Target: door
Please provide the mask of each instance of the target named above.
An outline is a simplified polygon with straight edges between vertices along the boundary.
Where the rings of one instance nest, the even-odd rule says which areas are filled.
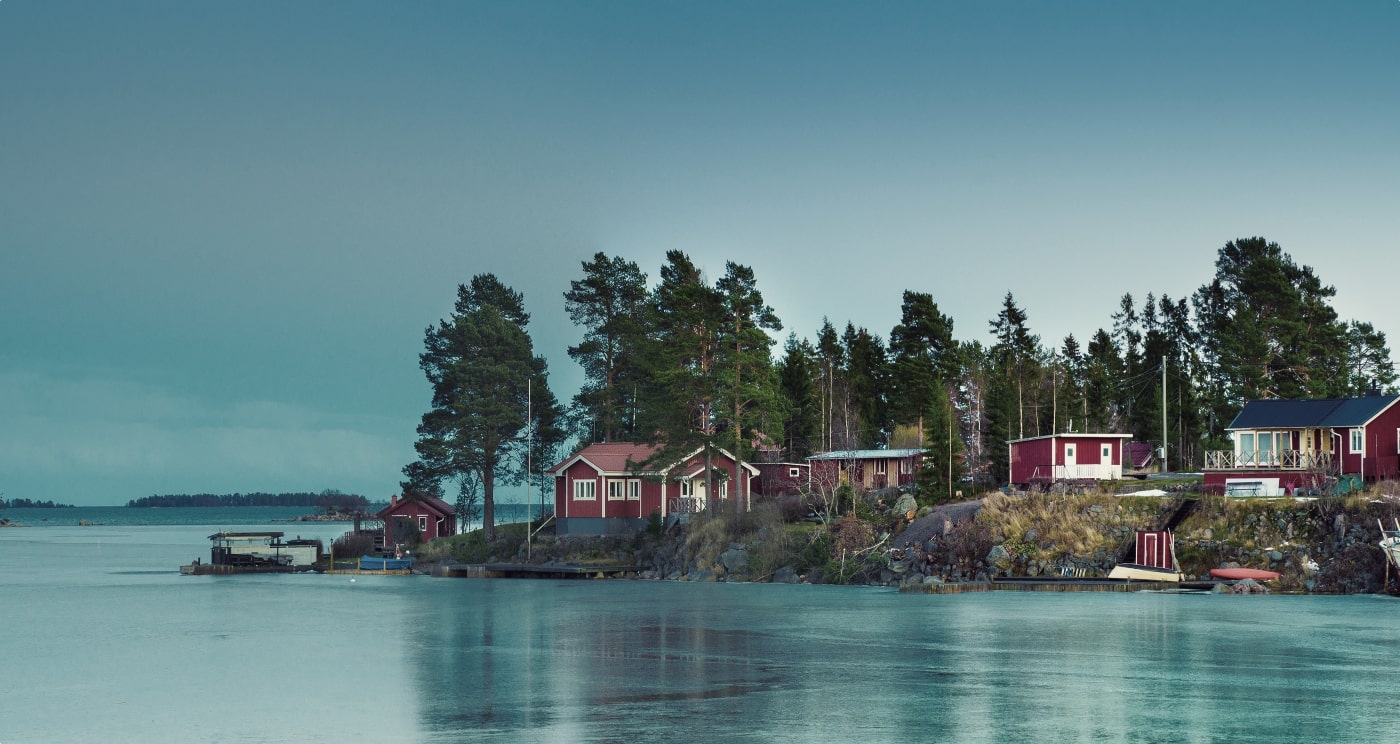
[[[1065,446],[1065,478],[1078,478],[1077,468],[1076,445],[1068,443]]]

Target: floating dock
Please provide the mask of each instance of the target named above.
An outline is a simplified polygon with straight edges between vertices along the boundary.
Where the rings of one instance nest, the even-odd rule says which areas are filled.
[[[1135,592],[1146,591],[1169,592],[1210,592],[1220,581],[1186,581],[1182,582],[1138,581],[1103,578],[1008,577],[985,581],[948,583],[923,585],[919,584],[901,587],[901,591],[909,593],[952,594],[975,592],[1006,591],[1093,592]]]
[[[493,563],[489,564],[450,564],[437,567],[433,572],[433,576],[457,578],[520,578],[567,579],[634,578],[640,571],[640,567],[624,565],[586,565]]]

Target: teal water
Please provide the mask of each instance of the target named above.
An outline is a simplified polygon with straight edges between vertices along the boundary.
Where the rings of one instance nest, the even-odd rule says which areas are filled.
[[[45,526],[78,525],[82,520],[100,526],[157,525],[206,525],[216,527],[228,527],[286,522],[290,522],[297,517],[317,513],[313,507],[212,507],[134,508],[122,506],[68,508],[29,508],[0,510],[0,516],[28,526]],[[510,503],[497,503],[495,509],[495,520],[499,524],[527,521],[527,515],[538,516],[541,506]],[[277,530],[286,531],[290,528],[283,524]],[[342,534],[349,527],[342,527],[336,534]],[[480,527],[479,521],[470,527]]]
[[[1391,598],[1004,593],[951,596],[903,595],[887,589],[624,581],[518,581],[298,574],[215,577],[180,577],[175,567],[208,550],[206,536],[225,524],[38,526],[0,530],[0,742],[460,742],[769,742],[1079,741],[1236,742],[1399,741],[1400,604]],[[301,527],[337,534],[345,525],[308,523]]]

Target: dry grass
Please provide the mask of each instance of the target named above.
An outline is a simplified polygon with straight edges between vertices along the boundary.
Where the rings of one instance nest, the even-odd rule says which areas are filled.
[[[977,518],[978,524],[986,527],[995,539],[1034,550],[1040,557],[1065,558],[1091,555],[1100,551],[1113,552],[1120,547],[1123,530],[1152,529],[1173,501],[1146,497],[1115,497],[1111,493],[1102,492],[1078,495],[1032,494],[1014,497],[999,493],[988,496]]]

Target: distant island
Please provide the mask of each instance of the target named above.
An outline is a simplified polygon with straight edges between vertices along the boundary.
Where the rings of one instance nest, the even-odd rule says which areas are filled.
[[[313,507],[336,513],[349,513],[367,510],[369,501],[363,496],[332,491],[324,491],[320,493],[287,493],[183,494],[154,495],[128,501],[126,506],[134,508],[145,507]]]
[[[56,503],[52,501],[37,501],[21,498],[17,498],[8,500],[0,499],[0,508],[77,508],[73,505],[69,504]]]

